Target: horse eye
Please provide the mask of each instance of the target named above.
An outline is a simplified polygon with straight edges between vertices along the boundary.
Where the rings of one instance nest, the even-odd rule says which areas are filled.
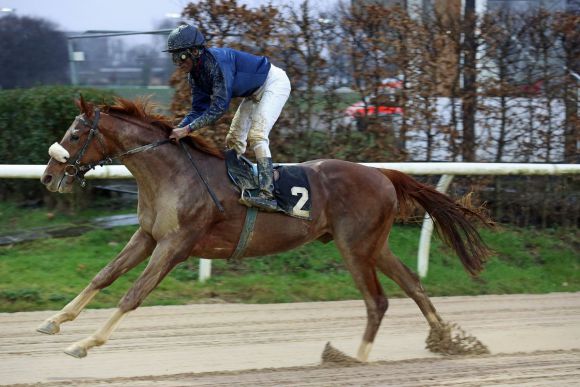
[[[71,134],[71,138],[70,136],[71,141],[78,141],[79,139],[79,130],[74,128]]]

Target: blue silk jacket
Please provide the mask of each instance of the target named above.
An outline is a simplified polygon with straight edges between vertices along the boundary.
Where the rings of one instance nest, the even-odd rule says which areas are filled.
[[[271,66],[267,57],[258,56],[228,48],[209,48],[204,50],[199,63],[195,64],[188,76],[192,97],[192,109],[184,118],[178,126],[182,127],[191,123],[191,129],[196,130],[214,123],[226,112],[232,98],[237,97],[246,97],[251,95],[264,84]]]

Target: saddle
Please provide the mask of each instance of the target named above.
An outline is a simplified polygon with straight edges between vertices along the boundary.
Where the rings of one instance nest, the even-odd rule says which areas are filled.
[[[311,208],[312,206],[310,184],[304,168],[297,166],[286,166],[274,165],[274,189],[273,193],[277,201],[281,212],[290,216],[302,219],[311,219]],[[240,192],[240,198],[255,197],[259,195],[259,183],[256,165],[244,156],[238,156],[234,150],[227,150],[225,154],[226,167],[229,178]]]

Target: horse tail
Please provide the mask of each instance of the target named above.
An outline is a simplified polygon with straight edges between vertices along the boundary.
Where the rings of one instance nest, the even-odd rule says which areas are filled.
[[[420,183],[408,175],[399,171],[386,169],[379,169],[394,185],[399,205],[399,210],[403,217],[410,213],[414,203],[420,204],[429,214],[433,220],[439,237],[456,252],[466,270],[473,276],[479,274],[483,269],[486,261],[491,251],[486,245],[471,220],[478,220],[487,226],[491,226],[493,222],[478,208],[474,208],[468,203],[456,203],[449,197],[430,186]]]

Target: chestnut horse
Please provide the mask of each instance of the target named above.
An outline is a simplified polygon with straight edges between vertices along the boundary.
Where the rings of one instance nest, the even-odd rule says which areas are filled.
[[[167,118],[152,112],[153,106],[144,100],[132,101],[118,99],[114,105],[97,108],[85,102],[82,98],[77,103],[81,111],[65,134],[61,142],[51,147],[51,158],[41,179],[49,191],[71,192],[74,180],[84,181],[84,173],[108,159],[117,158],[130,170],[138,185],[138,217],[140,226],[118,256],[99,272],[82,292],[59,312],[43,322],[38,331],[49,334],[58,333],[61,323],[74,320],[97,293],[150,256],[149,262],[140,276],[123,297],[112,317],[92,335],[70,346],[65,352],[76,357],[84,357],[90,348],[104,344],[125,315],[139,306],[149,294],[177,264],[192,256],[214,259],[226,259],[232,256],[241,234],[247,209],[238,203],[238,193],[228,178],[223,153],[198,136],[190,137],[185,141],[199,174],[192,167],[191,161],[181,149],[167,140],[173,126]],[[300,164],[310,180],[312,204],[310,220],[294,218],[278,213],[259,213],[255,222],[254,233],[243,256],[248,257],[268,255],[288,250],[315,240],[326,242],[334,240],[355,283],[364,298],[367,314],[367,324],[356,358],[361,361],[367,360],[380,324],[388,306],[388,301],[377,276],[377,270],[393,280],[416,302],[431,328],[431,337],[445,330],[445,324],[436,311],[415,274],[392,253],[387,241],[396,215],[405,214],[413,204],[418,203],[431,215],[443,239],[457,254],[466,270],[474,276],[481,271],[489,252],[471,220],[488,221],[475,210],[454,202],[447,196],[399,171],[371,168],[354,163],[336,160],[317,160]],[[434,345],[431,350],[453,354],[453,349]],[[204,180],[214,193],[215,203],[210,194]]]

